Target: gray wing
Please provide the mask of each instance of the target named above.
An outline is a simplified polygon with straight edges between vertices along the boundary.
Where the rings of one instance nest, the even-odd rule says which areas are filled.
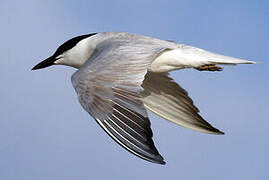
[[[150,122],[145,108],[140,96],[140,92],[144,89],[139,86],[142,84],[147,68],[158,53],[162,52],[163,48],[153,48],[150,46],[144,47],[126,42],[106,41],[98,45],[96,53],[76,72],[72,75],[72,83],[78,95],[79,101],[83,107],[113,139],[123,147],[135,155],[148,161],[161,164],[165,164],[162,157],[158,152],[152,140],[152,131],[150,127]]]
[[[156,73],[148,72],[142,85],[144,92],[140,94],[143,96],[143,101],[146,108],[160,116],[165,119],[184,127],[198,131],[215,134],[224,134],[224,133],[213,127],[207,122],[199,115],[199,111],[194,105],[192,99],[188,95],[186,91],[170,78],[168,73]]]

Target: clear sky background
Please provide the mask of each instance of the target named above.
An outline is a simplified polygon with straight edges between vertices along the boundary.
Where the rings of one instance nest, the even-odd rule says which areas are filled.
[[[27,0],[23,1],[1,0],[0,5],[0,108],[0,180],[81,180],[126,179],[130,180],[141,179],[223,180],[232,179],[264,180],[269,178],[269,134],[268,130],[269,124],[268,114],[269,102],[269,49],[269,3],[265,0],[256,1],[234,0],[219,1],[213,0],[173,0],[169,1],[143,0],[128,1],[124,0],[104,1],[57,1],[51,0],[41,1]],[[53,53],[60,44],[73,37],[82,34],[103,31],[123,31],[141,34],[191,45],[222,54],[261,62],[255,65],[244,65],[225,67],[223,72],[199,72],[195,70],[183,70],[171,73],[176,81],[187,90],[205,119],[213,125],[226,133],[224,136],[209,135],[185,129],[163,120],[150,113],[155,144],[167,163],[165,166],[146,162],[129,153],[113,141],[82,108],[78,102],[76,94],[71,84],[70,78],[75,69],[61,66],[53,67],[38,71],[29,71],[33,66]]]

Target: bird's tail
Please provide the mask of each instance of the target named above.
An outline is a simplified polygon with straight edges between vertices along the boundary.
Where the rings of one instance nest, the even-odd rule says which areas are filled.
[[[214,64],[227,65],[246,64],[254,64],[257,62],[253,61],[245,60],[228,56],[220,55],[222,54],[213,53],[209,51],[194,47],[185,45],[183,45],[182,48],[187,59],[195,58],[197,62],[203,62],[207,64]]]
[[[161,54],[151,65],[151,70],[154,72],[165,72],[178,69],[187,68],[195,68],[202,71],[204,70],[215,71],[219,71],[223,68],[215,66],[218,65],[225,65],[248,64],[254,64],[257,62],[252,61],[235,58],[218,54],[198,48],[190,46],[184,45],[179,45],[179,48],[166,51]],[[165,66],[164,70],[160,67]]]
[[[229,65],[244,64],[254,64],[257,62],[253,61],[245,60],[231,57],[227,56],[220,55],[216,54],[213,54],[215,55],[209,59],[209,63],[216,64],[225,65]]]

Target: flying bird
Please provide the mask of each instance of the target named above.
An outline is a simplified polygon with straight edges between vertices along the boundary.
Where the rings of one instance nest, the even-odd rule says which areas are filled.
[[[202,71],[220,71],[223,69],[217,65],[255,64],[254,62],[216,54],[202,49],[169,41],[138,35],[128,33],[116,32],[103,32],[83,35],[72,38],[59,46],[53,55],[33,67],[32,70],[40,69],[53,65],[66,65],[79,69],[72,75],[71,80],[74,88],[77,93],[79,102],[82,106],[111,137],[120,145],[135,155],[143,159],[154,163],[165,164],[163,157],[160,155],[152,139],[153,134],[147,112],[149,110],[161,117],[183,127],[202,132],[214,134],[225,134],[208,123],[199,115],[199,111],[186,91],[177,84],[169,75],[170,71],[188,68],[192,68]]]

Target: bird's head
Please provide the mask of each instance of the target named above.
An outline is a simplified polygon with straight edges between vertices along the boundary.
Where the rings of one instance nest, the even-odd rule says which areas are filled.
[[[64,65],[71,66],[77,68],[78,68],[82,65],[83,65],[93,52],[94,50],[90,46],[88,39],[90,37],[97,34],[98,33],[91,33],[93,34],[88,34],[75,37],[67,41],[57,48],[57,49],[54,54],[36,65],[31,69],[34,70],[45,68],[54,65]]]

